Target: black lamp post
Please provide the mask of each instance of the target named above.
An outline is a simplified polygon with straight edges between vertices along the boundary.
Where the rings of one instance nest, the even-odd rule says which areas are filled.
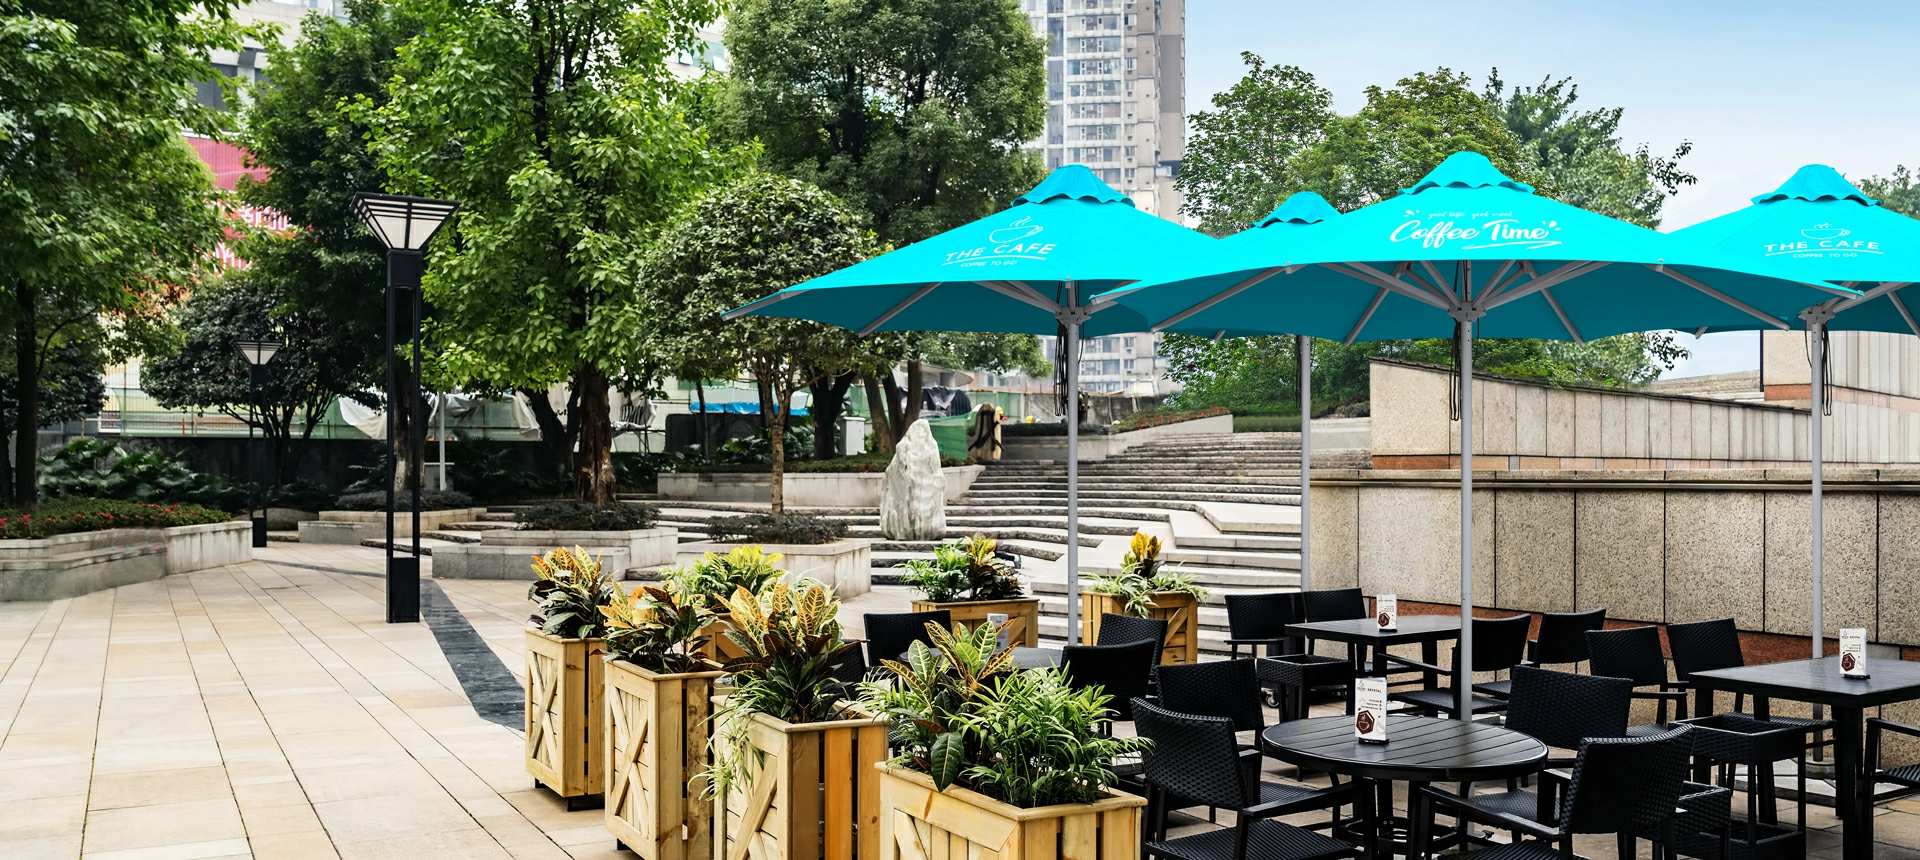
[[[271,361],[283,344],[277,341],[254,340],[236,342],[236,347],[249,364],[250,378],[250,406],[257,419],[264,416],[264,408],[260,398],[260,390],[263,380],[266,364]],[[266,514],[267,500],[264,485],[260,480],[260,463],[266,461],[266,457],[255,457],[251,471],[256,483],[260,515],[251,517],[253,533],[253,547],[262,548],[267,547],[267,519]],[[255,422],[249,422],[249,449],[254,454],[258,455],[258,449],[253,445]]]
[[[460,205],[455,201],[363,192],[355,195],[353,209],[388,250],[388,288],[386,294],[388,476],[387,480],[387,622],[406,623],[419,621],[419,584],[421,477],[417,467],[409,476],[412,504],[412,552],[404,559],[394,554],[395,530],[395,481],[399,455],[395,409],[400,389],[396,360],[396,318],[400,292],[410,292],[412,309],[408,331],[413,350],[408,382],[412,387],[407,449],[416,454],[416,463],[425,460],[421,432],[424,421],[419,412],[421,297],[419,288],[424,267],[423,247]]]

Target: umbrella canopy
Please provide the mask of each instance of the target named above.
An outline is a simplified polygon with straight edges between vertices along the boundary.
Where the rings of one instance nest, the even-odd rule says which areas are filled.
[[[1479,153],[1452,154],[1418,183],[1397,196],[1332,219],[1239,242],[1184,272],[1116,290],[1106,296],[1147,316],[1155,329],[1217,325],[1289,331],[1345,341],[1459,335],[1459,367],[1470,368],[1475,337],[1586,339],[1642,330],[1760,323],[1785,329],[1780,318],[1829,297],[1858,297],[1855,291],[1824,284],[1804,285],[1763,268],[1751,272],[1713,251],[1679,246],[1664,235],[1537,195],[1531,187],[1504,175]],[[1470,715],[1472,632],[1472,432],[1461,433],[1459,712]],[[1460,374],[1459,426],[1472,427],[1471,372]]]
[[[1920,328],[1903,290],[1920,280],[1920,221],[1883,208],[1827,165],[1805,165],[1775,191],[1754,197],[1750,206],[1675,232],[1672,239],[1749,263],[1765,263],[1805,280],[1826,280],[1864,291],[1856,298],[1830,297],[1788,316],[1791,326],[1810,331],[1813,409],[1810,423],[1811,481],[1812,654],[1824,656],[1823,581],[1823,427],[1825,387],[1828,370],[1826,332],[1833,330],[1872,331],[1920,334]],[[1744,325],[1714,328],[1718,331],[1756,327]]]
[[[1135,209],[1132,199],[1106,185],[1085,166],[1073,165],[1058,169],[1003,211],[881,256],[785,289],[727,313],[726,318],[760,315],[816,320],[859,332],[928,330],[1052,334],[1063,330],[1071,392],[1078,389],[1078,346],[1081,336],[1146,331],[1148,321],[1137,312],[1093,296],[1160,270],[1166,260],[1208,256],[1218,244],[1213,238]],[[1068,527],[1066,544],[1069,644],[1078,642],[1078,432],[1078,397],[1069,395],[1067,410]]]

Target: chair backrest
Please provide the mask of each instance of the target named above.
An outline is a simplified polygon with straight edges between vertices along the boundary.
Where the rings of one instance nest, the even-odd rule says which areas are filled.
[[[1167,708],[1182,713],[1226,718],[1231,721],[1236,731],[1259,731],[1266,726],[1261,704],[1261,691],[1254,659],[1231,660],[1156,666],[1154,670],[1157,679],[1160,702]]]
[[[1151,785],[1195,804],[1244,810],[1254,802],[1239,765],[1238,747],[1232,722],[1223,718],[1180,713],[1156,706],[1142,698],[1131,702],[1137,735],[1151,739],[1152,745],[1143,755],[1143,777]]]
[[[1692,673],[1745,666],[1738,631],[1733,618],[1667,625],[1666,633],[1672,654],[1676,680],[1688,681]]]
[[[1536,646],[1532,659],[1539,664],[1577,663],[1589,659],[1588,643],[1585,638],[1587,631],[1603,629],[1607,610],[1603,608],[1573,613],[1542,613]]]
[[[1628,679],[1636,686],[1664,684],[1669,681],[1658,629],[1652,625],[1628,628],[1590,631],[1586,634],[1590,653],[1590,667],[1593,674]]]
[[[1360,588],[1313,590],[1302,592],[1306,621],[1311,622],[1350,620],[1372,617],[1366,598]]]
[[[1103,612],[1096,645],[1111,645],[1150,640],[1154,643],[1154,663],[1159,662],[1168,630],[1168,621],[1164,619],[1149,619]]]
[[[834,679],[849,684],[864,681],[868,668],[862,649],[857,645],[847,650],[833,665],[832,675]]]
[[[1569,673],[1526,666],[1514,666],[1512,672],[1506,727],[1561,749],[1577,749],[1586,739],[1623,737],[1629,721],[1633,683],[1627,679]]]
[[[1473,657],[1472,668],[1476,671],[1503,671],[1523,662],[1531,619],[1529,615],[1524,614],[1503,618],[1473,618]]]
[[[1111,699],[1107,707],[1113,712],[1113,719],[1123,721],[1132,720],[1131,701],[1147,694],[1153,667],[1154,644],[1144,640],[1116,645],[1064,646],[1061,664],[1068,677],[1069,684],[1076,688],[1100,686]]]
[[[1656,825],[1674,813],[1688,766],[1691,744],[1687,734],[1693,727],[1683,726],[1674,730],[1640,738],[1591,739],[1581,746],[1562,810],[1561,827],[1571,833],[1609,833],[1632,832]]]
[[[1305,619],[1300,593],[1296,592],[1275,592],[1271,593],[1225,594],[1230,638],[1240,640],[1268,640],[1284,638],[1287,634],[1283,631],[1287,625],[1299,623]]]
[[[927,623],[933,623],[945,629],[951,629],[951,613],[946,609],[924,612],[864,614],[863,619],[869,665],[878,665],[882,659],[899,659],[914,641],[930,642],[926,628]]]

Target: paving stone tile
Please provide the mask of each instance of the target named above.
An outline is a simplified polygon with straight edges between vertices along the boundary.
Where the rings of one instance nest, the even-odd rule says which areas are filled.
[[[93,780],[89,794],[89,809],[100,810],[152,805],[158,803],[175,803],[229,799],[232,794],[226,771],[222,766],[101,775]]]
[[[89,853],[201,843],[245,837],[238,809],[230,798],[95,810],[88,815],[84,849]],[[234,853],[230,849],[199,855],[208,857]]]

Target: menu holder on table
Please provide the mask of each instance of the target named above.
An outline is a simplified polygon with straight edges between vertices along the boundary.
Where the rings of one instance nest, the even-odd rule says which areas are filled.
[[[1843,677],[1850,679],[1866,679],[1871,677],[1867,669],[1866,640],[1866,630],[1862,628],[1844,628],[1840,631],[1839,648],[1839,660]]]
[[[1383,678],[1357,678],[1355,682],[1355,710],[1354,727],[1357,740],[1362,743],[1383,744],[1388,742],[1386,727],[1387,703],[1387,680]]]
[[[1375,616],[1379,629],[1383,631],[1393,631],[1397,629],[1397,596],[1392,594],[1383,594],[1376,597],[1375,606]]]

